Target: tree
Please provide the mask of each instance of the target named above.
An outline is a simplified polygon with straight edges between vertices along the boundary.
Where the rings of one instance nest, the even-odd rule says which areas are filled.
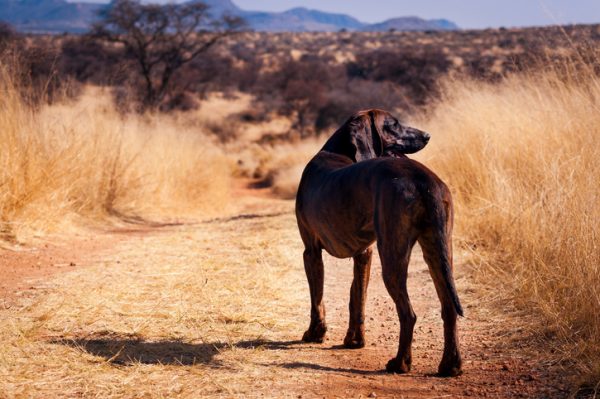
[[[243,27],[243,21],[239,18],[225,15],[218,18],[212,16],[207,5],[198,1],[194,1],[182,4],[143,4],[138,0],[114,0],[101,14],[102,20],[94,26],[93,33],[95,37],[122,44],[128,56],[134,59],[143,82],[141,90],[141,104],[143,109],[158,107],[168,94],[170,84],[174,74],[183,66],[203,54],[221,39],[237,32]]]
[[[11,42],[15,41],[18,36],[13,27],[9,24],[0,20],[0,53],[7,48]]]

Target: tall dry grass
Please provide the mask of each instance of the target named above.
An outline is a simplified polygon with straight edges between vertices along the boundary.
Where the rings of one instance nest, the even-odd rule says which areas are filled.
[[[456,206],[457,237],[478,255],[479,275],[496,290],[500,298],[514,301],[518,307],[536,316],[537,324],[530,326],[544,342],[551,356],[593,386],[600,382],[600,95],[600,78],[586,69],[575,71],[571,65],[564,65],[561,71],[550,70],[536,74],[510,76],[498,85],[469,81],[453,81],[446,84],[444,97],[424,126],[434,134],[434,139],[421,156],[453,189]]]
[[[266,186],[270,187],[273,193],[277,196],[284,199],[294,199],[296,194],[301,175],[305,166],[324,144],[326,137],[317,137],[289,143],[281,143],[273,145],[262,145],[255,143],[238,145],[231,147],[238,160],[236,173],[240,175],[258,179]]]
[[[33,109],[27,105],[8,71],[0,65],[0,233],[4,239],[14,239],[19,236],[58,228],[80,219],[97,220],[115,217],[132,221],[161,216],[209,212],[220,207],[227,202],[230,184],[230,162],[208,137],[191,128],[182,128],[169,117],[154,115],[120,115],[111,104],[110,97],[99,89],[90,88],[78,101]]]

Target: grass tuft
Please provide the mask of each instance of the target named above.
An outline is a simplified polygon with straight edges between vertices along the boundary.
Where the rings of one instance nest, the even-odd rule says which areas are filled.
[[[477,253],[481,262],[478,275],[489,284],[502,291],[501,298],[510,300],[537,317],[538,323],[531,326],[554,357],[581,376],[583,383],[594,385],[600,381],[600,267],[600,210],[598,206],[600,173],[600,78],[592,73],[564,74],[570,69],[567,64],[561,72],[551,70],[535,75],[510,76],[497,85],[471,81],[451,81],[446,84],[444,97],[424,126],[434,134],[434,140],[421,156],[452,187],[456,205],[457,235],[463,243]]]
[[[109,95],[100,89],[89,88],[78,102],[43,106],[37,110],[28,107],[6,68],[0,66],[0,185],[0,238],[15,240],[19,236],[42,230],[51,231],[64,226],[67,221],[83,218],[94,220],[116,218],[133,221],[151,217],[187,213],[211,213],[227,202],[231,180],[230,162],[208,137],[191,128],[182,128],[166,116],[150,115],[120,115],[111,104]]]

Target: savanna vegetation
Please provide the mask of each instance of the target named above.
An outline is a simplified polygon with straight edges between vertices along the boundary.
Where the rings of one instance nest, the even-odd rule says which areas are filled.
[[[598,246],[600,211],[598,206],[600,173],[600,120],[597,113],[600,96],[600,80],[589,64],[578,66],[566,62],[559,70],[551,69],[505,78],[497,85],[463,80],[446,83],[439,103],[423,124],[438,135],[431,147],[422,154],[430,165],[452,184],[457,207],[457,241],[472,252],[477,276],[491,288],[489,295],[498,295],[498,300],[534,316],[523,328],[533,330],[542,348],[568,372],[576,375],[579,381],[595,386],[600,382],[600,282],[600,250]]]
[[[0,25],[0,238],[6,243],[27,242],[33,235],[101,223],[139,222],[215,216],[228,205],[232,183],[240,177],[271,188],[275,195],[292,200],[303,165],[318,149],[325,136],[355,110],[367,107],[384,107],[433,134],[430,145],[416,157],[434,170],[452,187],[456,209],[455,245],[467,251],[482,293],[513,312],[528,315],[523,327],[532,335],[550,363],[574,377],[574,383],[597,389],[600,382],[600,188],[600,84],[599,55],[591,49],[600,37],[600,26],[454,32],[270,34],[247,32],[225,37],[210,48],[210,56],[191,59],[172,76],[160,97],[145,103],[143,76],[136,72],[135,57],[123,46],[100,36],[22,36]]]

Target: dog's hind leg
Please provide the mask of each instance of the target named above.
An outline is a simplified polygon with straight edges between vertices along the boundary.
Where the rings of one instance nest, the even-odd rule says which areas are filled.
[[[405,185],[384,185],[377,200],[377,206],[375,212],[375,227],[377,238],[377,245],[382,265],[382,276],[386,287],[395,304],[400,324],[400,335],[397,356],[389,361],[386,366],[387,372],[404,373],[410,372],[412,359],[412,344],[414,328],[417,318],[411,305],[407,289],[407,280],[408,268],[412,249],[418,236],[418,231],[414,228],[413,216],[416,212],[414,196]]]
[[[370,274],[372,254],[372,248],[367,248],[365,251],[353,257],[354,263],[354,277],[350,292],[349,314],[349,327],[344,342],[344,346],[348,348],[362,348],[365,344],[365,305]]]
[[[437,294],[441,303],[441,311],[444,324],[444,350],[442,359],[438,369],[439,376],[456,376],[462,373],[461,369],[462,363],[459,348],[457,330],[457,316],[463,313],[457,298],[452,277],[452,256],[451,243],[446,242],[446,237],[438,235],[433,231],[439,228],[426,229],[424,234],[419,239],[419,243],[422,248],[424,258],[427,264],[435,286]]]
[[[432,207],[433,211],[430,219],[436,222],[425,228],[418,240],[423,252],[424,259],[428,265],[441,305],[441,311],[444,324],[444,350],[442,360],[438,369],[439,376],[456,376],[462,373],[461,369],[462,363],[459,348],[457,329],[457,316],[464,314],[456,290],[453,275],[452,243],[451,239],[453,218],[451,199],[444,200],[441,206]]]
[[[324,268],[321,249],[306,248],[304,252],[304,264],[310,291],[311,303],[311,320],[309,328],[303,335],[302,340],[306,342],[311,342],[322,343],[324,339],[327,329],[325,321],[325,308],[323,302],[324,274]]]
[[[395,303],[400,323],[400,331],[399,344],[397,356],[389,361],[386,366],[387,372],[404,373],[409,372],[411,368],[412,356],[412,352],[411,348],[412,344],[414,327],[417,319],[410,302],[407,290],[407,273],[412,247],[415,241],[404,240],[401,242],[391,242],[387,240],[378,240],[378,247],[382,264],[382,273],[385,285],[390,295]]]

